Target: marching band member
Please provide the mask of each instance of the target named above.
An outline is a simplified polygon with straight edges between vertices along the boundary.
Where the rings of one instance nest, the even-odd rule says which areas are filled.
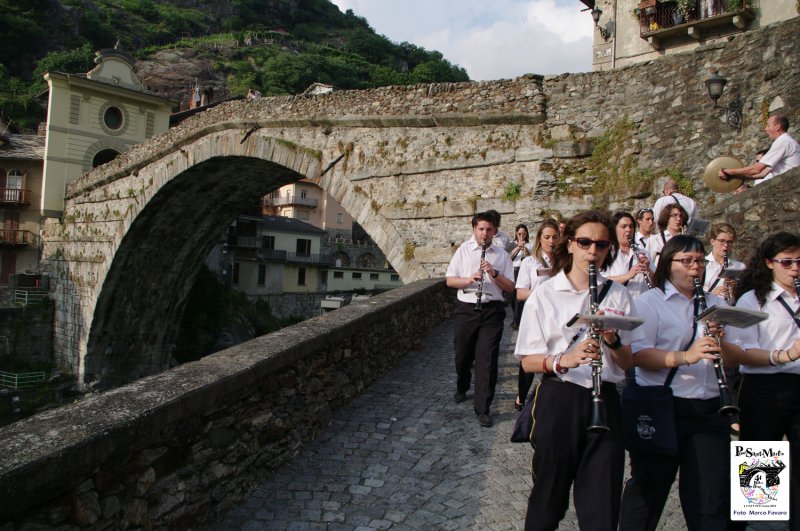
[[[606,272],[607,277],[624,285],[634,298],[649,289],[647,281],[643,275],[649,275],[650,260],[644,249],[640,247],[640,253],[636,253],[631,245],[631,241],[634,237],[636,226],[633,216],[626,212],[616,212],[612,217],[612,223],[615,228],[618,243],[614,261]]]
[[[658,218],[658,232],[654,233],[647,241],[647,249],[657,266],[659,260],[659,256],[662,249],[670,239],[676,235],[681,234],[683,230],[688,222],[689,217],[686,211],[678,204],[668,204],[662,209]]]
[[[721,348],[714,336],[704,336],[703,327],[693,323],[698,303],[693,279],[702,277],[706,262],[703,245],[696,237],[675,234],[664,246],[654,277],[654,287],[636,299],[636,309],[644,323],[641,327],[644,338],[633,342],[636,383],[643,386],[664,385],[672,369],[676,369],[671,384],[678,442],[678,456],[630,452],[631,474],[623,494],[619,529],[640,531],[656,529],[672,484],[680,467],[679,491],[682,508],[688,530],[726,530],[729,513],[729,441],[730,417],[718,414],[720,406],[719,388],[713,363],[716,353],[721,351],[725,360],[739,361],[742,351],[727,340],[721,340]],[[708,306],[725,303],[713,295],[707,295]],[[711,325],[711,332],[721,338],[721,328]]]
[[[518,224],[515,230],[516,239],[515,246],[509,251],[510,257],[512,261],[514,273],[514,281],[516,282],[519,274],[521,263],[526,257],[530,256],[533,246],[529,241],[529,233],[526,224]],[[513,313],[512,329],[516,330],[518,328],[519,320],[522,311],[521,304],[515,296],[512,296],[511,304]]]
[[[549,219],[542,222],[538,230],[532,256],[524,258],[516,282],[517,313],[515,315],[516,323],[518,328],[525,302],[536,287],[550,277],[550,269],[552,264],[553,252],[560,236],[559,224],[553,219]],[[526,373],[520,363],[518,374],[518,392],[514,406],[517,411],[521,410],[534,379],[534,374]],[[541,272],[547,271],[546,275]]]
[[[731,269],[745,269],[745,264],[729,257],[736,239],[735,229],[727,223],[713,225],[709,233],[712,250],[706,257],[708,261],[705,274],[704,290],[725,299],[728,304],[733,304],[734,300],[730,300],[735,288],[736,280],[731,278],[723,279],[720,274],[724,268]]]
[[[637,212],[636,219],[638,227],[635,237],[637,244],[638,244],[646,248],[646,241],[653,233],[655,223],[653,210],[649,208],[642,208]]]
[[[741,441],[770,440],[779,441],[786,437],[790,443],[791,476],[790,480],[791,502],[790,510],[792,531],[800,530],[800,426],[800,333],[798,279],[800,275],[800,236],[786,232],[778,232],[770,235],[763,241],[749,261],[747,271],[742,279],[741,290],[744,294],[738,300],[736,307],[769,313],[769,318],[752,327],[739,332],[742,347],[746,349],[741,368],[742,378],[739,394]]]
[[[589,311],[589,263],[595,263],[598,270],[605,270],[612,261],[610,250],[615,234],[607,212],[595,210],[578,214],[569,220],[554,252],[551,279],[540,284],[528,300],[524,309],[515,354],[527,372],[545,373],[534,397],[531,443],[534,449],[532,464],[533,488],[529,498],[525,526],[526,531],[556,529],[568,508],[570,487],[574,487],[574,504],[581,529],[612,530],[617,526],[624,460],[619,399],[614,383],[625,381],[624,370],[631,366],[630,343],[636,332],[602,331],[603,350],[597,340],[590,339],[585,328],[577,324],[567,328],[567,323],[576,313]],[[591,422],[592,402],[592,360],[603,359],[603,379],[601,393],[605,406],[608,431],[586,431]],[[634,305],[626,289],[618,283],[609,282],[598,297],[601,312],[630,316]],[[606,281],[598,274],[598,289]]]

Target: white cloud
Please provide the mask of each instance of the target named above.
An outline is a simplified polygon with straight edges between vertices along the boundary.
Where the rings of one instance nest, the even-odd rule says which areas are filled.
[[[580,11],[582,4],[576,0],[463,0],[457,3],[447,0],[332,0],[341,10],[352,9],[357,15],[365,17],[372,27],[395,42],[408,41],[423,47],[440,51],[448,60],[465,68],[472,79],[480,80],[516,77],[526,73],[550,74],[591,70],[592,20],[588,14]]]

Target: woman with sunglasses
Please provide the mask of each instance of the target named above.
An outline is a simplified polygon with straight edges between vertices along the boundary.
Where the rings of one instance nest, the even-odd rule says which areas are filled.
[[[647,248],[657,267],[661,251],[668,241],[673,237],[681,233],[688,222],[689,217],[686,211],[679,204],[668,204],[660,212],[658,219],[658,227],[659,231],[653,234],[647,241]]]
[[[627,481],[623,495],[619,530],[655,530],[676,475],[680,468],[679,490],[682,509],[688,530],[726,530],[729,513],[729,417],[718,414],[720,406],[719,389],[713,365],[716,353],[721,352],[725,362],[739,362],[742,350],[723,338],[724,333],[718,326],[710,325],[711,332],[721,338],[720,343],[712,336],[705,336],[703,326],[694,325],[697,307],[694,279],[702,279],[706,263],[704,246],[699,239],[686,235],[675,235],[664,246],[653,280],[655,287],[636,299],[636,309],[644,323],[641,327],[644,337],[632,344],[636,384],[644,386],[662,386],[672,374],[671,384],[679,453],[673,456],[630,451],[631,478]],[[706,297],[708,307],[725,304],[720,298],[708,293]]]
[[[521,264],[520,272],[516,280],[516,291],[517,305],[513,323],[518,330],[525,302],[536,287],[550,277],[553,254],[556,244],[560,236],[558,222],[553,219],[549,219],[542,222],[536,234],[536,240],[532,256],[526,257]],[[534,374],[526,373],[520,364],[518,374],[518,392],[514,406],[517,411],[521,410],[534,379]]]
[[[531,443],[534,449],[532,464],[533,489],[529,498],[525,526],[527,531],[556,529],[568,508],[570,488],[574,486],[574,504],[581,529],[616,529],[624,463],[619,400],[615,384],[625,380],[624,370],[631,366],[630,344],[637,332],[602,331],[603,349],[599,342],[588,337],[586,327],[579,324],[566,325],[575,314],[589,312],[589,264],[594,263],[598,271],[606,270],[612,260],[610,248],[616,236],[607,212],[594,210],[579,214],[569,220],[553,254],[552,277],[538,286],[525,305],[515,352],[527,373],[544,373],[534,398]],[[597,274],[599,311],[631,316],[633,308],[631,297],[623,286],[603,278]],[[586,431],[591,422],[592,382],[591,360],[603,360],[602,393],[609,431]]]
[[[791,527],[794,531],[800,529],[800,360],[800,321],[796,315],[800,306],[796,282],[800,274],[800,236],[786,232],[778,232],[770,235],[763,241],[749,261],[747,271],[742,279],[740,296],[736,307],[769,313],[768,319],[738,333],[745,353],[740,370],[743,375],[738,396],[740,410],[740,440],[769,440],[780,441],[786,436],[790,444],[791,480]]]

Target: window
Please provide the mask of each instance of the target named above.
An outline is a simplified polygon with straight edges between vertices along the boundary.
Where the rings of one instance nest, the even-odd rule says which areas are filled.
[[[298,209],[298,210],[295,211],[295,219],[305,221],[309,220],[310,216],[308,211]]]
[[[273,236],[268,236],[266,235],[262,237],[262,248],[265,249],[273,250],[275,247],[275,237]]]
[[[265,285],[266,275],[266,265],[262,264],[261,263],[258,267],[258,278],[257,282],[258,286],[263,286]]]
[[[362,278],[362,274],[359,272],[353,272],[352,274],[352,278],[355,279],[360,279]]]
[[[307,197],[307,191],[305,190],[301,190],[300,195],[301,198],[304,199]]]
[[[304,268],[299,268],[298,271],[298,285],[303,286],[306,284],[306,269]]]
[[[336,223],[341,224],[343,223],[343,213],[339,212],[336,216]]]
[[[119,154],[116,150],[110,149],[105,149],[98,152],[94,157],[92,163],[92,167],[95,168],[99,166],[107,163],[115,159]]]
[[[236,261],[233,265],[232,279],[232,283],[235,285],[239,285],[239,278],[240,264]]]
[[[390,278],[392,282],[393,281],[399,281],[399,275],[395,274],[392,274]]]
[[[6,188],[13,189],[22,189],[23,187],[24,174],[21,170],[17,169],[13,169],[8,172],[6,180]]]
[[[370,280],[378,280],[379,278],[379,274],[377,273],[370,273]]]
[[[338,279],[343,279],[344,275],[342,271],[334,271],[333,274],[333,278]]]
[[[298,238],[297,241],[296,252],[298,256],[310,256],[311,252],[311,239],[302,239]]]
[[[103,117],[104,124],[110,129],[115,131],[121,129],[123,122],[123,113],[119,108],[114,106],[109,106],[105,111]]]

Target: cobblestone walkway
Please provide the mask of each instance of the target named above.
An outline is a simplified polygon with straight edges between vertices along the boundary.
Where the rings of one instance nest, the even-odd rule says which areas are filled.
[[[452,398],[455,387],[452,347],[452,321],[445,323],[428,336],[423,350],[409,353],[398,366],[337,414],[327,430],[239,505],[228,512],[214,528],[218,530],[272,530],[467,529],[522,530],[528,494],[531,488],[530,463],[532,451],[529,445],[508,442],[516,416],[513,406],[516,389],[517,365],[512,355],[516,333],[511,333],[509,317],[501,348],[499,380],[492,413],[495,425],[485,429],[476,422],[471,399],[456,405]],[[683,529],[684,524],[674,492],[662,519],[661,529]],[[560,528],[577,529],[576,516],[571,509]]]

